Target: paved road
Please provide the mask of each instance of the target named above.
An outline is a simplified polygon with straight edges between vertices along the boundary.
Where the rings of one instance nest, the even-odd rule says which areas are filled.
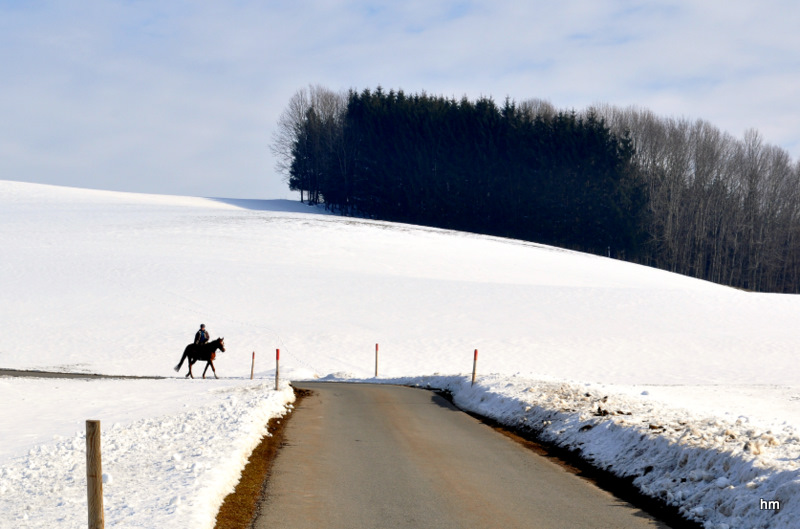
[[[636,508],[610,495],[454,408],[450,403],[430,391],[385,385],[297,383],[300,388],[313,390],[316,394],[304,400],[287,425],[285,443],[275,461],[254,529],[293,528],[370,528],[458,528],[617,529],[666,527]]]

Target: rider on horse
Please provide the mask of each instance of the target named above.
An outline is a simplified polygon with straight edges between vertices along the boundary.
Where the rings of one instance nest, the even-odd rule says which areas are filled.
[[[194,378],[191,369],[193,364],[200,359],[208,362],[203,373],[203,379],[208,368],[211,367],[216,379],[217,377],[213,362],[216,357],[216,349],[225,352],[224,338],[219,338],[210,343],[209,336],[204,324],[201,324],[199,329],[195,335],[195,339],[193,343],[187,345],[179,363],[174,368],[177,373],[179,371],[184,361],[188,358],[189,362],[189,373],[185,376]]]
[[[209,334],[206,330],[204,324],[201,324],[200,327],[195,336],[195,340],[194,341],[195,345],[201,345],[207,343],[209,339]]]

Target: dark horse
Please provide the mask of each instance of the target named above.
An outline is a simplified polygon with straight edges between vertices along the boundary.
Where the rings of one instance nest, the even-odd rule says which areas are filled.
[[[216,350],[218,349],[225,353],[224,338],[219,338],[205,344],[196,344],[192,343],[186,346],[182,357],[178,365],[174,368],[176,372],[179,371],[185,359],[189,360],[188,364],[189,370],[186,377],[194,378],[192,372],[192,366],[196,361],[201,360],[208,361],[203,373],[203,379],[209,366],[212,368],[215,378],[218,378],[214,368],[213,361],[216,357]]]

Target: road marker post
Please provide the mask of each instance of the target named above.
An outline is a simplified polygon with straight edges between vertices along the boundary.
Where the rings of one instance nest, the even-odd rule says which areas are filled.
[[[254,368],[255,356],[255,352],[253,352],[252,355],[251,371],[251,375],[250,379],[253,380],[254,376]]]
[[[88,517],[88,525],[89,529],[104,529],[104,516],[102,482],[101,443],[101,438],[100,421],[94,420],[86,420],[86,456],[87,464],[86,468],[87,482]]]
[[[472,375],[472,381],[471,386],[474,386],[475,381],[476,377],[477,362],[478,356],[478,349],[475,349],[474,354],[473,368]]]
[[[378,378],[379,366],[379,344],[375,343],[375,378]]]
[[[279,389],[279,365],[280,353],[280,349],[276,349],[276,362],[275,383],[275,390],[278,391]]]

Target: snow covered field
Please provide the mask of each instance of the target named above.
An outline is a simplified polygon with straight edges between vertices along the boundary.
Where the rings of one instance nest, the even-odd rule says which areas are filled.
[[[451,389],[458,405],[512,423],[529,425],[554,442],[580,449],[598,465],[634,477],[642,490],[671,502],[710,528],[794,527],[800,511],[800,385],[794,352],[800,341],[800,297],[746,293],[622,262],[523,242],[335,216],[292,202],[223,200],[101,192],[0,181],[0,368],[168,377],[163,380],[69,380],[0,378],[0,395],[7,404],[0,411],[0,527],[85,527],[84,424],[87,419],[103,420],[106,522],[109,527],[213,527],[213,516],[271,417],[282,414],[293,398],[288,387],[273,391],[274,350],[280,347],[283,378],[368,379],[374,371],[374,343],[381,346],[381,379]],[[171,371],[201,321],[227,344],[216,363],[219,379],[186,381]],[[478,384],[469,385],[473,349],[480,349]],[[251,352],[256,351],[256,380],[249,381]]]

